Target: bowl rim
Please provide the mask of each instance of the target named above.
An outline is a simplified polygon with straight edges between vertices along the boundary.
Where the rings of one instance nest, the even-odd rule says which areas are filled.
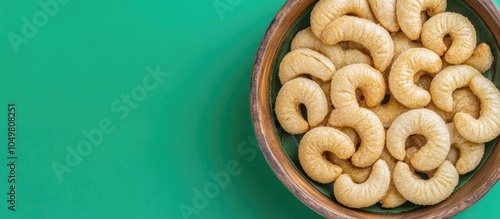
[[[300,16],[291,17],[290,14],[301,12],[300,7],[310,8],[317,0],[288,0],[280,9],[268,27],[259,47],[255,60],[251,78],[250,91],[250,102],[253,127],[260,148],[266,160],[273,171],[284,185],[290,191],[302,202],[320,215],[330,218],[362,218],[366,217],[375,218],[392,218],[443,217],[451,217],[466,209],[485,195],[496,183],[500,178],[500,141],[498,141],[490,155],[483,165],[495,167],[481,170],[457,191],[444,201],[435,205],[396,214],[386,214],[363,211],[358,209],[351,209],[336,203],[312,186],[292,165],[286,156],[275,134],[271,115],[269,89],[269,76],[278,51],[284,40],[286,34],[279,34],[280,32],[288,33]],[[492,34],[498,48],[500,48],[500,12],[493,0],[461,0],[468,6],[480,17]]]

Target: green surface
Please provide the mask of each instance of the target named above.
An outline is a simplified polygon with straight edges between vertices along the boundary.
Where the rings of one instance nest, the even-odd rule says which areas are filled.
[[[249,83],[254,57],[261,39],[269,23],[284,2],[283,0],[149,1],[84,1],[58,0],[57,7],[49,7],[50,15],[35,1],[1,1],[0,7],[0,108],[3,108],[0,145],[0,218],[76,218],[183,218],[182,210],[192,218],[321,218],[292,195],[274,175],[258,149],[252,129],[249,108]],[[7,103],[16,103],[16,167],[15,212],[8,210],[9,176],[7,137]],[[496,185],[483,199],[455,218],[492,218],[500,213],[500,186]]]

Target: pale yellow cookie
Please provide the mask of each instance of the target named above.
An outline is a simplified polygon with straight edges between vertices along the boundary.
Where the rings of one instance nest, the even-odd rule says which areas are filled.
[[[358,167],[367,167],[373,164],[380,156],[384,147],[385,139],[385,131],[382,124],[376,115],[368,109],[355,107],[334,109],[330,115],[329,120],[329,124],[334,127],[349,127],[354,128],[358,134],[361,141],[360,145],[352,156],[351,159],[352,164]]]
[[[382,160],[379,160],[373,165],[371,174],[365,182],[359,184],[354,182],[353,181],[348,174],[341,174],[337,179],[333,187],[335,199],[346,206],[354,208],[361,208],[370,206],[378,202],[386,193],[389,188],[389,186],[391,179],[391,174],[386,162]]]
[[[393,63],[389,77],[389,88],[394,98],[407,107],[412,108],[419,108],[427,105],[431,100],[431,96],[428,91],[416,85],[415,80],[415,75],[420,71],[424,71],[429,74],[437,74],[441,69],[442,62],[439,56],[431,50],[424,48],[411,48],[400,54]]]
[[[423,171],[431,170],[436,168],[445,160],[450,148],[450,135],[445,123],[435,112],[427,109],[414,109],[404,113],[394,120],[387,132],[387,138],[386,145],[392,156],[399,160],[403,160],[406,154],[405,147],[406,139],[413,134],[419,134],[425,136],[427,140],[425,145],[411,158],[411,165],[418,170]]]
[[[421,179],[411,171],[409,165],[403,162],[398,162],[394,170],[393,175],[394,184],[401,195],[410,202],[420,205],[433,205],[445,200],[451,195],[459,180],[459,175],[454,166],[449,161],[445,160],[430,179]]]
[[[470,58],[476,46],[476,32],[472,23],[464,16],[460,14],[451,12],[444,12],[431,17],[424,25],[423,24],[421,38],[422,44],[427,48],[432,50],[441,56],[444,54],[444,59],[451,64],[460,64]],[[448,49],[443,41],[444,35],[450,35],[452,42],[451,46]]]
[[[344,159],[349,158],[354,152],[355,148],[348,136],[335,128],[327,127],[317,127],[309,131],[304,135],[299,144],[298,155],[301,166],[309,177],[320,183],[329,183],[333,181],[341,174],[342,170],[340,167],[330,162],[322,155],[326,152],[332,153]]]
[[[490,69],[494,60],[493,53],[492,55],[491,49],[488,44],[484,43],[480,43],[475,49],[470,58],[466,60],[463,64],[469,65],[475,68],[480,72],[483,73]]]
[[[373,60],[374,67],[381,72],[382,72],[389,66],[392,61],[394,52],[394,47],[392,39],[388,31],[382,27],[368,20],[356,17],[346,15],[332,21],[325,29],[325,30],[319,38],[327,45],[333,45],[343,41],[353,41],[360,44],[367,49],[368,49]]]
[[[314,127],[321,123],[324,120],[328,113],[328,103],[325,94],[319,85],[315,82],[309,79],[303,78],[297,78],[287,82],[280,90],[276,98],[275,110],[278,121],[284,130],[292,134],[299,134],[304,133],[309,130],[310,127]],[[302,116],[299,106],[300,104],[304,104],[307,109],[307,122]]]
[[[470,90],[477,96],[480,102],[480,107],[481,109],[479,118],[475,118],[469,114],[464,112],[459,112],[455,114],[454,120],[455,126],[460,134],[462,136],[469,141],[479,143],[484,143],[495,139],[500,133],[500,92],[496,86],[488,79],[479,74],[475,76],[470,80],[469,85]]]
[[[356,90],[360,89],[362,92],[367,106],[375,106],[381,103],[386,93],[386,86],[382,74],[371,66],[364,64],[352,64],[339,69],[332,78],[331,82],[330,95],[332,103],[335,108],[342,108],[346,107],[359,106],[356,96]]]
[[[333,21],[347,14],[352,14],[368,20],[375,21],[375,19],[371,11],[367,0],[320,0],[315,6],[311,12],[310,22],[311,24],[311,28],[314,34],[319,37],[322,35],[328,25]]]
[[[284,84],[289,81],[302,75],[307,74],[313,76],[322,80],[323,82],[330,81],[336,70],[334,64],[325,56],[320,53],[310,49],[304,48],[300,48],[292,51],[286,54],[281,61],[278,74],[281,84]]]

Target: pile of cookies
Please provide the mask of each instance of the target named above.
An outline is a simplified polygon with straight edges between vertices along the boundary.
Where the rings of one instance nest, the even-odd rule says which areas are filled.
[[[275,111],[279,123],[284,130],[292,134],[303,134],[298,148],[300,164],[310,178],[322,184],[333,183],[335,200],[349,207],[362,208],[379,203],[386,208],[394,208],[408,201],[420,205],[434,205],[448,198],[458,184],[459,176],[475,169],[483,157],[486,142],[494,140],[500,133],[500,93],[496,86],[482,74],[492,66],[493,56],[487,43],[477,43],[475,27],[467,18],[460,14],[446,11],[447,0],[320,0],[311,12],[311,26],[297,33],[292,42],[290,51],[281,61],[278,75],[282,86],[276,98]],[[301,105],[306,106],[306,119],[301,112]]]

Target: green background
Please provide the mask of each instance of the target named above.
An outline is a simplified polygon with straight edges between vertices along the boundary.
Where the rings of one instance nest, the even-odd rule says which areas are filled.
[[[268,166],[258,148],[251,124],[249,105],[249,82],[254,59],[261,38],[270,22],[285,0],[218,0],[172,1],[92,0],[82,1],[60,0],[45,21],[41,14],[44,10],[37,1],[0,1],[0,108],[5,107],[0,117],[5,123],[0,126],[0,151],[0,218],[182,218],[182,209],[193,218],[321,218],[302,203],[283,186]],[[9,191],[7,157],[7,103],[16,103],[16,212],[8,210],[7,195]],[[455,218],[492,217],[500,215],[500,185],[497,184],[487,195]],[[79,159],[65,160],[79,149],[87,153]],[[25,38],[19,46],[12,46],[10,39],[14,35]],[[24,17],[37,31],[26,32]],[[92,132],[97,140],[84,146],[89,141],[86,132]],[[148,67],[158,72],[155,79],[149,71]],[[214,4],[218,4],[224,11],[217,10]]]

